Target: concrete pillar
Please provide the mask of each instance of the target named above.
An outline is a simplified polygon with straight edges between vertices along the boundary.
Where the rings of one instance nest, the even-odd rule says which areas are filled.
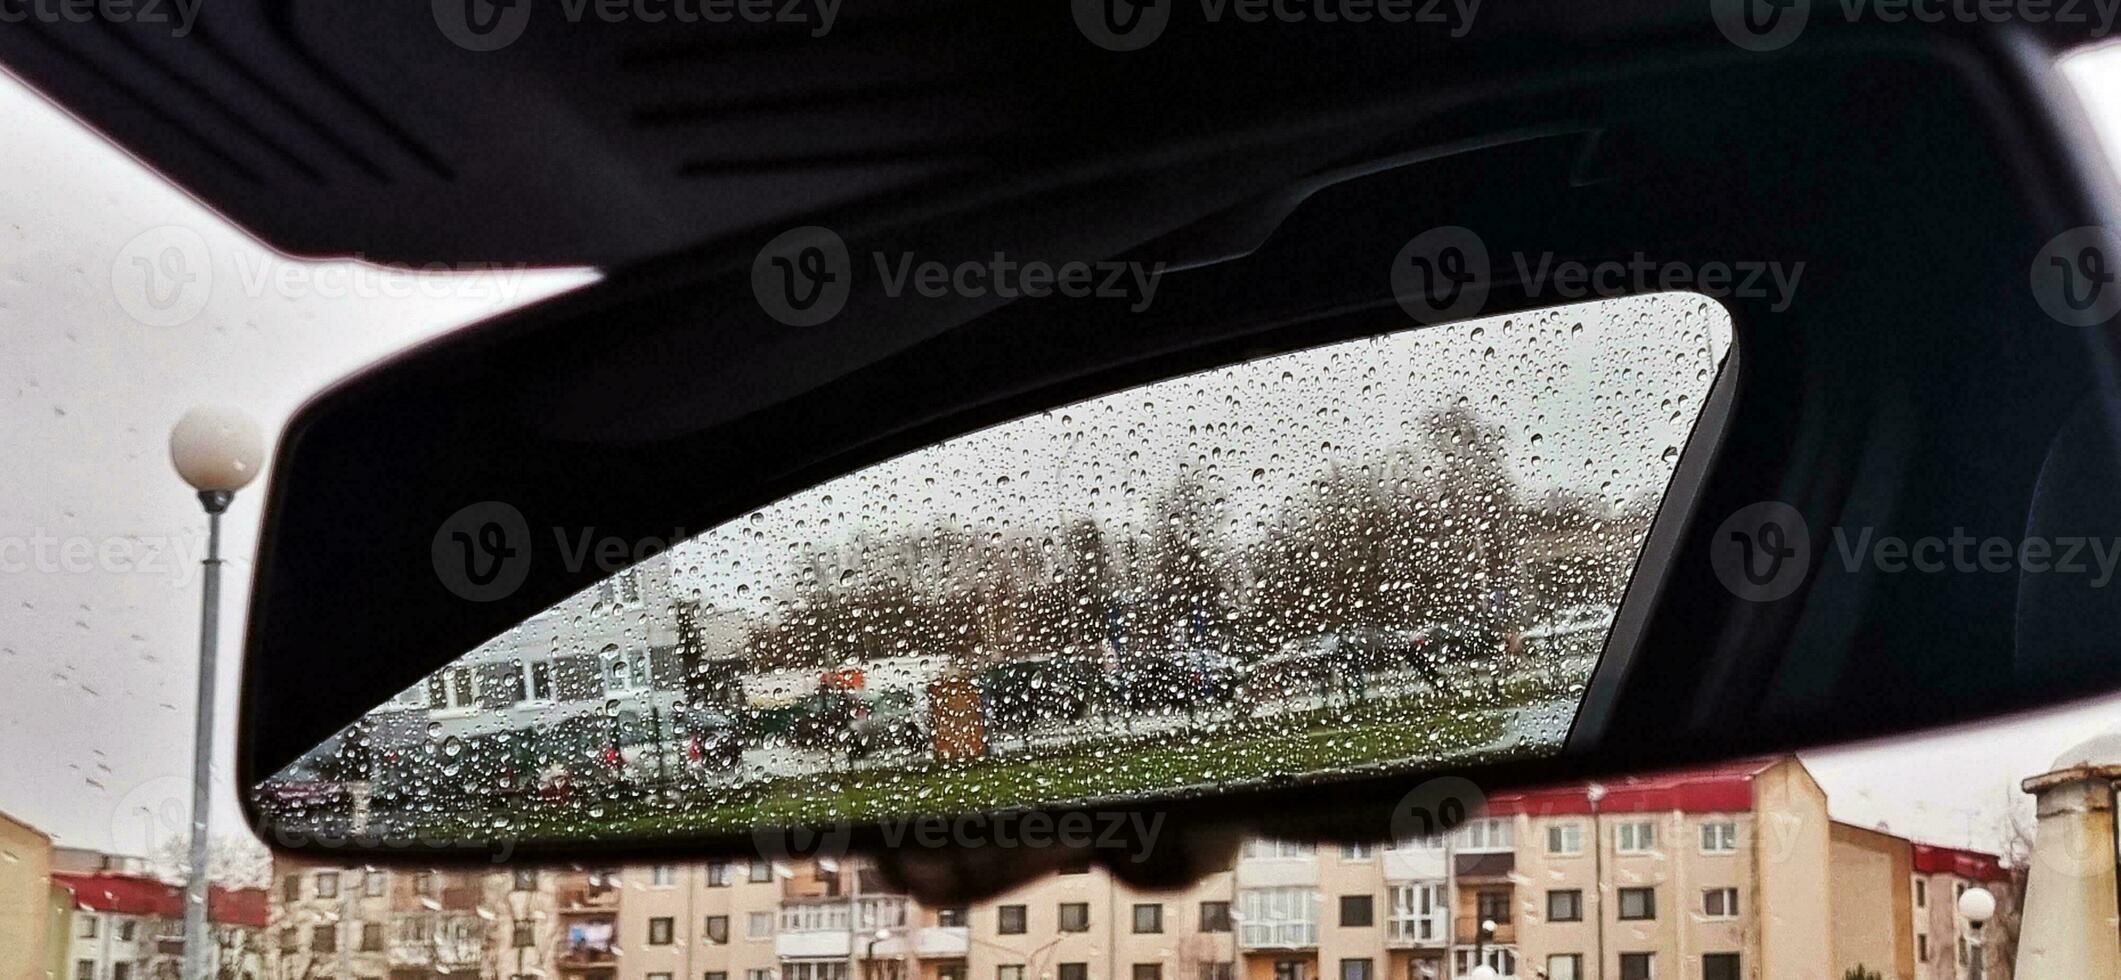
[[[2117,892],[2114,811],[2114,780],[2121,777],[2121,766],[2092,764],[2067,767],[2025,780],[2023,790],[2036,796],[2037,824],[2013,975],[2016,980],[2082,980],[2093,977],[2121,977],[2121,908],[2117,908]]]

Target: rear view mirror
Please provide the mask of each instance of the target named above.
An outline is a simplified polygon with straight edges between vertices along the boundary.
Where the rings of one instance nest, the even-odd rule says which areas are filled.
[[[2109,637],[2117,600],[2089,542],[2117,555],[2110,501],[2118,476],[2112,338],[2058,294],[2052,259],[2112,245],[2070,113],[2044,63],[1969,56],[1963,38],[1849,36],[1765,58],[1717,44],[1697,65],[1659,57],[1560,78],[1530,101],[1516,72],[1486,110],[1435,122],[1426,94],[1379,90],[1374,107],[1403,127],[1352,116],[1295,142],[1316,160],[1219,148],[1181,180],[1151,138],[1068,196],[1006,195],[839,229],[860,274],[830,321],[796,328],[762,308],[749,274],[774,236],[713,243],[411,352],[326,392],[295,418],[276,458],[247,644],[241,773],[252,817],[281,846],[451,844],[573,857],[596,848],[742,847],[757,834],[876,827],[969,813],[1155,812],[1285,834],[1379,836],[1410,787],[1446,770],[1492,787],[1676,766],[1921,730],[2089,696],[2121,684]],[[992,262],[1000,241],[1018,259],[1170,263],[1145,299],[890,294],[872,273],[878,262]],[[1181,187],[1230,192],[1144,204],[1131,194]],[[1464,814],[1410,804],[1417,835]]]
[[[608,577],[430,674],[256,786],[256,802],[280,831],[408,841],[506,836],[528,845],[639,843],[769,831],[785,825],[902,821],[926,814],[1050,808],[1172,797],[1555,755],[1577,715],[1653,518],[1732,339],[1728,313],[1697,295],[1666,292],[1332,343],[1164,380],[1019,418],[898,457],[789,496],[627,567],[638,547],[567,527],[531,530],[579,563],[607,562]],[[528,547],[523,516],[504,500],[465,507],[434,535],[440,583],[472,601],[504,588]]]

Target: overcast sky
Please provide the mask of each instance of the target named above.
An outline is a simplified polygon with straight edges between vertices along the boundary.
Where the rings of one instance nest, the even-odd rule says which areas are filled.
[[[303,398],[350,370],[433,334],[592,280],[587,271],[504,272],[467,276],[355,277],[352,264],[295,262],[271,253],[4,74],[0,78],[0,300],[0,769],[0,809],[73,845],[137,853],[183,830],[191,749],[203,516],[166,461],[166,432],[187,406],[207,402],[240,405],[274,433]],[[1835,817],[1944,843],[1992,846],[2015,783],[2079,740],[2121,722],[2121,697],[1966,733],[1927,737],[1920,745],[1858,747],[1804,757],[1830,793]],[[239,637],[262,493],[242,493],[225,522],[229,571],[223,616],[214,821],[225,832],[239,821],[229,767]],[[2121,134],[2121,54],[2110,49],[2075,65],[2102,126]],[[175,272],[195,284],[155,305],[138,302],[136,260],[174,241],[195,262]]]

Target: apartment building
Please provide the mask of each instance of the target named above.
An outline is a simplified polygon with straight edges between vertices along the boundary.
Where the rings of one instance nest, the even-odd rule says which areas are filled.
[[[2002,980],[2010,975],[2010,965],[1991,952],[1983,930],[1973,928],[1958,911],[1958,898],[1969,888],[1978,886],[1994,892],[2000,909],[2012,905],[2010,875],[1994,855],[1915,842],[1888,832],[1837,823],[1833,825],[1832,907],[1852,912],[1836,918],[1834,972],[1837,978],[1860,966],[1890,980]]]
[[[184,956],[184,896],[180,887],[140,873],[100,871],[88,873],[52,872],[50,881],[70,892],[73,903],[63,944],[64,980],[177,980]],[[268,922],[268,900],[262,889],[224,889],[216,885],[209,890],[206,970],[218,980],[265,980],[267,967],[263,934]]]
[[[1835,980],[1858,963],[1893,980],[1988,980],[1980,938],[1958,918],[1953,902],[1966,886],[2000,887],[2003,870],[1992,856],[1929,846],[1829,820],[1826,797],[1798,759],[1786,756],[1688,772],[1493,796],[1484,813],[1447,836],[1370,846],[1246,841],[1229,867],[1175,891],[1148,891],[1090,864],[1062,869],[970,906],[931,907],[912,901],[861,860],[634,864],[594,868],[429,871],[286,867],[275,892],[276,980],[439,980],[1181,980],[1454,980],[1485,964],[1499,976],[1568,980]]]
[[[1995,856],[1979,852],[1911,843],[1913,931],[1916,947],[1915,980],[2007,980],[2010,965],[1991,953],[1982,930],[1973,928],[1959,911],[1959,898],[1967,889],[1978,886],[1996,893],[1999,908],[2008,907],[2010,876]]]
[[[58,980],[64,968],[58,944],[47,938],[68,936],[72,894],[50,880],[54,848],[48,834],[0,812],[0,980]]]
[[[273,980],[331,977],[337,980],[429,980],[436,977],[557,977],[556,961],[563,953],[557,904],[567,893],[535,867],[498,871],[450,869],[418,870],[282,862],[273,889],[269,958]]]

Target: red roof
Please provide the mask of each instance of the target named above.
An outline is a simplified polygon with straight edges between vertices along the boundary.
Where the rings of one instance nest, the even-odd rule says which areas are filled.
[[[1629,777],[1604,783],[1605,795],[1598,806],[1601,813],[1665,812],[1710,813],[1744,812],[1753,809],[1752,780],[1775,763],[1775,759],[1753,759],[1708,768]],[[1492,815],[1528,814],[1533,816],[1590,814],[1589,784],[1495,794],[1489,798],[1485,813]]]
[[[52,881],[73,890],[77,907],[96,911],[181,919],[185,908],[182,888],[142,875],[104,872],[90,873],[53,872]],[[209,894],[209,917],[216,922],[262,928],[267,923],[267,895],[263,889],[229,889],[212,885]]]
[[[1933,874],[1951,874],[1978,881],[2006,881],[2009,876],[1998,856],[1981,852],[1918,843],[1912,845],[1912,865],[1918,872]]]

